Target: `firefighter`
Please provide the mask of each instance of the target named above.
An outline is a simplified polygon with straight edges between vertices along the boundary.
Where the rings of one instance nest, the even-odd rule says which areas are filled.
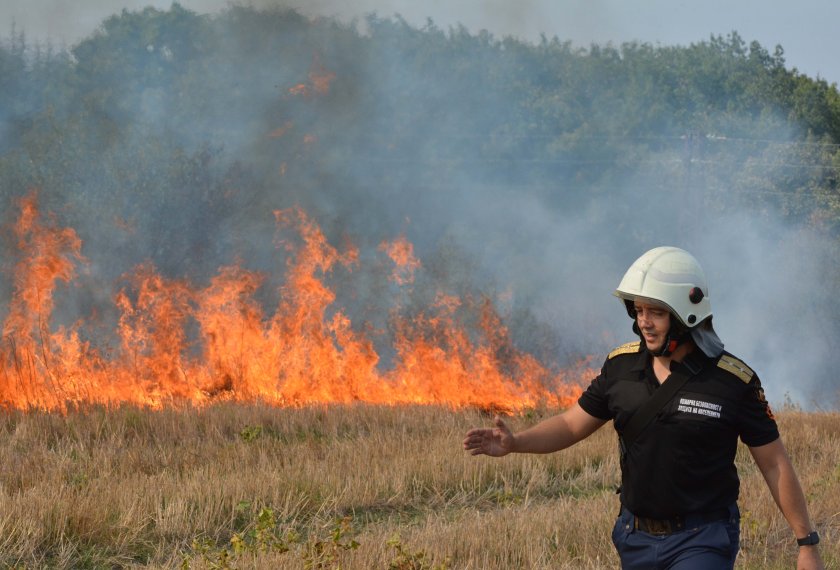
[[[494,427],[469,430],[462,446],[473,455],[503,456],[512,453],[549,453],[564,449],[589,436],[611,419],[619,438],[621,474],[620,510],[611,535],[624,569],[656,569],[689,570],[733,568],[739,547],[738,475],[734,464],[738,437],[747,446],[793,534],[792,547],[798,546],[798,570],[823,569],[818,547],[819,537],[809,518],[803,491],[781,440],[776,423],[755,371],[725,349],[712,324],[712,312],[706,278],[697,260],[687,252],[672,246],[650,249],[630,266],[615,292],[631,318],[639,340],[619,346],[608,355],[599,374],[573,407],[515,435],[498,416]]]

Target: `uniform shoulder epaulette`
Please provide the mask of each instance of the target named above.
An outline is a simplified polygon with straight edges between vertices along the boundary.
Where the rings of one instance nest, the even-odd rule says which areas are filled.
[[[633,342],[626,343],[612,350],[608,356],[608,360],[622,354],[637,353],[641,350],[640,341],[635,341]]]
[[[733,374],[745,383],[749,383],[755,375],[754,371],[738,358],[724,353],[719,360],[717,366],[722,369]]]

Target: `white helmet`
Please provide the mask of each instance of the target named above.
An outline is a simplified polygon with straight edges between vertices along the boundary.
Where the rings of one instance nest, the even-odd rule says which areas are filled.
[[[680,322],[690,329],[712,316],[708,287],[704,272],[696,259],[686,251],[675,247],[657,247],[645,253],[634,262],[626,272],[614,294],[627,303],[638,301],[665,305]]]

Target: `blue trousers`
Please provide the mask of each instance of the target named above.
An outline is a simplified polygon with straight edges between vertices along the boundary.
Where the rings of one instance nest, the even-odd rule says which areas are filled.
[[[739,527],[740,517],[737,505],[730,506],[730,518],[725,520],[693,524],[689,517],[685,529],[668,535],[653,535],[634,528],[634,516],[623,507],[612,532],[612,539],[621,560],[621,569],[626,570],[729,570],[733,569],[739,546],[740,531]]]

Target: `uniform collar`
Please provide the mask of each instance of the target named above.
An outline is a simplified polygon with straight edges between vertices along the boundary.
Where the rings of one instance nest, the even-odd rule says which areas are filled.
[[[673,371],[680,368],[686,370],[691,375],[697,374],[703,367],[708,358],[698,346],[680,362],[671,361],[671,370]]]
[[[700,350],[696,348],[684,358],[682,362],[678,362],[672,361],[671,366],[672,371],[676,367],[681,367],[687,369],[690,374],[695,374],[701,370],[704,364],[709,358]],[[630,369],[631,371],[640,372],[644,372],[651,361],[651,353],[644,347],[639,353],[636,361]]]
[[[643,372],[646,368],[651,358],[651,356],[649,352],[646,348],[642,348],[639,353],[636,361],[631,368],[630,371]]]

